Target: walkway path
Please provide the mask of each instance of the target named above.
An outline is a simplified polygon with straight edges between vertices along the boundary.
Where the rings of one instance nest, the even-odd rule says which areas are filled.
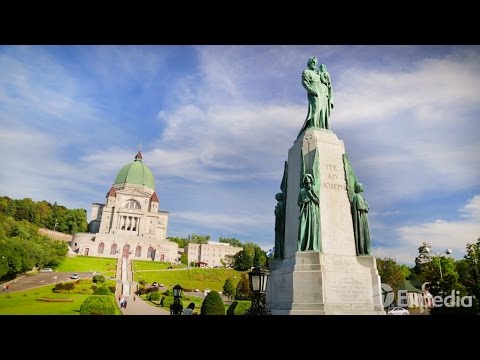
[[[125,315],[170,315],[169,310],[162,307],[156,307],[143,300],[135,294],[137,288],[137,284],[134,280],[131,259],[127,259],[126,269],[126,273],[122,274],[125,269],[126,268],[122,266],[123,258],[119,258],[117,262],[117,271],[116,275],[117,283],[115,296],[117,300],[123,295],[127,300],[127,304],[126,308],[121,308],[122,313]]]

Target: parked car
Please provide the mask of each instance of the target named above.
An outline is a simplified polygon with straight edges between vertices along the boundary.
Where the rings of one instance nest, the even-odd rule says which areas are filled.
[[[72,279],[79,279],[79,274],[78,273],[74,273],[69,277]]]
[[[39,271],[42,273],[49,273],[53,272],[53,269],[51,268],[43,268]]]
[[[391,309],[386,313],[389,315],[409,315],[409,311],[406,309],[402,307],[395,307]]]

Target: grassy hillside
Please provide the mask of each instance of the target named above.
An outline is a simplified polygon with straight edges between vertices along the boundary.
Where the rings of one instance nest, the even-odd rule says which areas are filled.
[[[202,291],[207,288],[218,291],[223,291],[223,286],[226,279],[231,278],[235,286],[236,286],[241,277],[242,272],[231,269],[215,268],[217,269],[207,268],[192,268],[188,269],[185,268],[181,269],[159,270],[158,271],[150,270],[136,270],[134,273],[134,279],[138,282],[143,279],[148,285],[155,281],[163,284],[168,288],[172,287],[177,284],[179,284],[186,289],[194,289],[198,288]]]
[[[67,257],[60,265],[55,268],[56,271],[63,272],[99,272],[106,276],[114,276],[116,271],[117,259],[97,257],[87,256],[77,256],[75,257]]]

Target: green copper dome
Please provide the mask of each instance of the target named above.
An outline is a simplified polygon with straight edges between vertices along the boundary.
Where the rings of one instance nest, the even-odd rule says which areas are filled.
[[[144,164],[143,164],[141,152],[139,151],[135,157],[134,161],[124,166],[119,172],[116,177],[114,184],[123,184],[125,183],[141,185],[145,186],[155,191],[155,180],[153,175],[150,169]]]

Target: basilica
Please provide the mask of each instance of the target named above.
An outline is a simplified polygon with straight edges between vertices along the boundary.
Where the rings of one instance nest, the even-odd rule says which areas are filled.
[[[123,166],[117,175],[113,184],[106,194],[105,204],[96,203],[92,204],[91,220],[88,227],[88,233],[74,233],[70,246],[76,254],[87,256],[112,257],[128,257],[141,260],[150,260],[174,263],[178,261],[178,244],[166,239],[169,212],[159,210],[159,201],[155,188],[155,179],[151,171],[143,162],[142,154],[139,150],[132,162]]]

